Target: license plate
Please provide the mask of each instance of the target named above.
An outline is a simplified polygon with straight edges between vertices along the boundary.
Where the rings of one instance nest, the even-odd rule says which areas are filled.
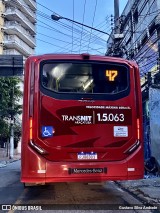
[[[78,153],[77,155],[77,159],[80,160],[94,160],[98,159],[97,153],[92,152],[88,153],[80,152],[82,153]]]

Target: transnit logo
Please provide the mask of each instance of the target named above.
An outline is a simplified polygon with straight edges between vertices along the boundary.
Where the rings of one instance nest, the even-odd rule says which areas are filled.
[[[68,122],[74,122],[76,124],[92,124],[92,116],[84,116],[78,115],[74,116],[62,115],[62,120]]]

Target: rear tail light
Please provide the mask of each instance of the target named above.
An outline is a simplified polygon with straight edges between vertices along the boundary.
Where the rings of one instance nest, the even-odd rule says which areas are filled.
[[[33,119],[34,118],[30,117],[29,124],[29,139],[32,140],[33,140]]]
[[[33,119],[34,118],[30,117],[29,122],[29,138],[30,144],[29,142],[30,146],[31,147],[39,153],[42,154],[48,154],[48,152],[46,151],[38,145],[33,142]]]
[[[132,153],[139,147],[140,143],[140,121],[141,120],[137,119],[137,139],[135,143],[128,149],[123,153],[127,154],[131,154]]]
[[[137,119],[137,139],[140,140],[140,121],[141,120]]]

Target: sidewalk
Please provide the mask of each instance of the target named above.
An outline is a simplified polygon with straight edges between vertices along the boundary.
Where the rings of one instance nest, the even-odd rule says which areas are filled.
[[[137,180],[121,181],[116,181],[116,183],[124,189],[125,189],[133,194],[134,194],[134,196],[144,202],[144,204],[158,207],[158,210],[155,212],[160,212],[160,177],[152,176],[145,176],[146,179]]]
[[[13,159],[9,159],[9,156],[7,156],[7,152],[5,148],[0,148],[0,168],[4,167],[9,163],[11,163],[17,160],[20,160],[21,158],[21,154],[16,152],[18,151],[16,150],[15,150]]]

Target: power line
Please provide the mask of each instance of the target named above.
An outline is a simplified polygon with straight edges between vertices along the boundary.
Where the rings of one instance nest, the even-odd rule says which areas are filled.
[[[85,11],[86,5],[86,0],[85,0],[84,5],[83,18],[82,24],[84,24]],[[83,25],[80,27],[82,28],[81,33],[80,46],[79,52],[80,54],[81,47],[82,37],[83,29]]]
[[[44,25],[45,29],[52,30],[53,30],[58,33],[62,33],[61,34],[68,37],[69,39],[70,37],[70,35],[66,33],[64,33],[60,30],[57,30],[59,29],[52,27],[54,26],[51,26],[45,22],[45,23],[37,18],[37,22],[40,23],[42,23]],[[48,21],[52,21],[49,15],[44,13],[44,12],[37,10],[37,14],[44,19],[47,19]],[[71,30],[70,26],[62,23],[58,23],[59,26],[60,24],[60,26],[65,28],[69,31]],[[76,33],[78,35],[80,33],[79,29],[78,29],[79,27],[80,26],[76,26],[77,28],[74,28],[74,31],[72,27],[72,32]],[[43,6],[46,10],[47,8],[50,12],[54,12],[45,6],[41,4],[39,5]],[[99,39],[103,40],[101,38],[96,36],[97,35],[93,35],[96,37],[93,39],[97,40],[95,39]],[[83,35],[87,36],[87,34],[85,34],[90,32],[85,29],[84,32],[86,33]],[[19,5],[13,0],[16,6],[19,7]],[[72,37],[72,47],[73,45],[73,40],[75,40],[73,36]],[[49,38],[49,36],[44,34],[43,35],[44,36],[45,36]],[[27,16],[29,15],[27,13],[23,13]],[[42,27],[42,25],[38,24],[37,25],[41,27]],[[29,7],[26,7],[26,5],[23,6],[27,8]],[[84,42],[87,42],[84,40],[83,38]],[[57,40],[54,38],[53,38],[53,39]],[[63,49],[63,47],[60,48]],[[50,37],[52,40],[51,36]],[[61,41],[63,42],[62,39]],[[40,34],[42,35],[42,33]],[[65,49],[67,49],[66,47]],[[53,22],[52,23],[53,25]],[[68,43],[69,45],[69,42]]]
[[[73,29],[72,27],[72,31],[73,33]],[[73,41],[73,37],[72,35],[72,39]],[[43,6],[42,3],[41,6]],[[82,44],[82,39],[81,42]],[[106,42],[105,40],[104,42]],[[52,10],[52,12],[53,12],[53,11]],[[94,35],[95,35],[95,34],[94,33]],[[99,38],[100,40],[100,37]],[[97,39],[98,39],[98,38],[97,37]],[[96,40],[96,39],[95,38],[95,40]],[[73,47],[73,44],[72,45]]]
[[[92,26],[93,27],[95,17],[97,5],[97,0],[96,0],[95,5],[94,13],[93,17]],[[92,30],[91,28],[90,38],[89,39],[87,53],[89,48],[91,38]]]
[[[73,51],[74,39],[73,34],[74,36],[73,29],[74,23],[72,23],[72,44],[71,53]],[[75,3],[74,0],[73,1],[73,21],[74,19],[74,6],[75,8],[74,3]]]
[[[65,25],[61,22],[60,22],[56,24],[61,25],[62,25],[70,31],[71,29],[72,28],[68,25]],[[79,32],[80,33],[76,27],[74,31],[76,32],[74,33],[77,33]],[[95,35],[93,35],[97,37],[96,38],[100,39],[100,37],[98,37]],[[48,17],[41,16],[43,17],[48,19]],[[90,32],[86,30],[84,30],[87,32]],[[76,25],[76,26],[80,27],[77,25]],[[62,32],[60,31],[59,31],[60,33]],[[40,13],[40,15],[41,15],[41,14]],[[68,28],[68,26],[69,26],[69,27]],[[52,26],[52,28],[53,28],[53,27]]]
[[[104,21],[102,22],[96,26],[94,27],[98,28],[97,27],[100,29],[104,26],[107,24],[104,24],[103,25],[102,27],[99,27],[102,23],[103,23],[105,22]],[[93,41],[89,43],[93,43],[95,41],[99,41],[100,44],[101,41],[97,38],[93,38],[92,37]],[[84,47],[83,45],[84,48],[88,46],[83,43]],[[109,15],[106,19],[106,20],[109,19]],[[102,45],[104,46],[104,42]],[[97,35],[100,34],[99,32]],[[103,50],[105,51],[107,50]],[[85,37],[86,39],[86,36]],[[106,43],[106,40],[105,41]],[[97,42],[97,44],[98,44],[98,43]],[[104,53],[105,53],[106,52],[104,52]]]

